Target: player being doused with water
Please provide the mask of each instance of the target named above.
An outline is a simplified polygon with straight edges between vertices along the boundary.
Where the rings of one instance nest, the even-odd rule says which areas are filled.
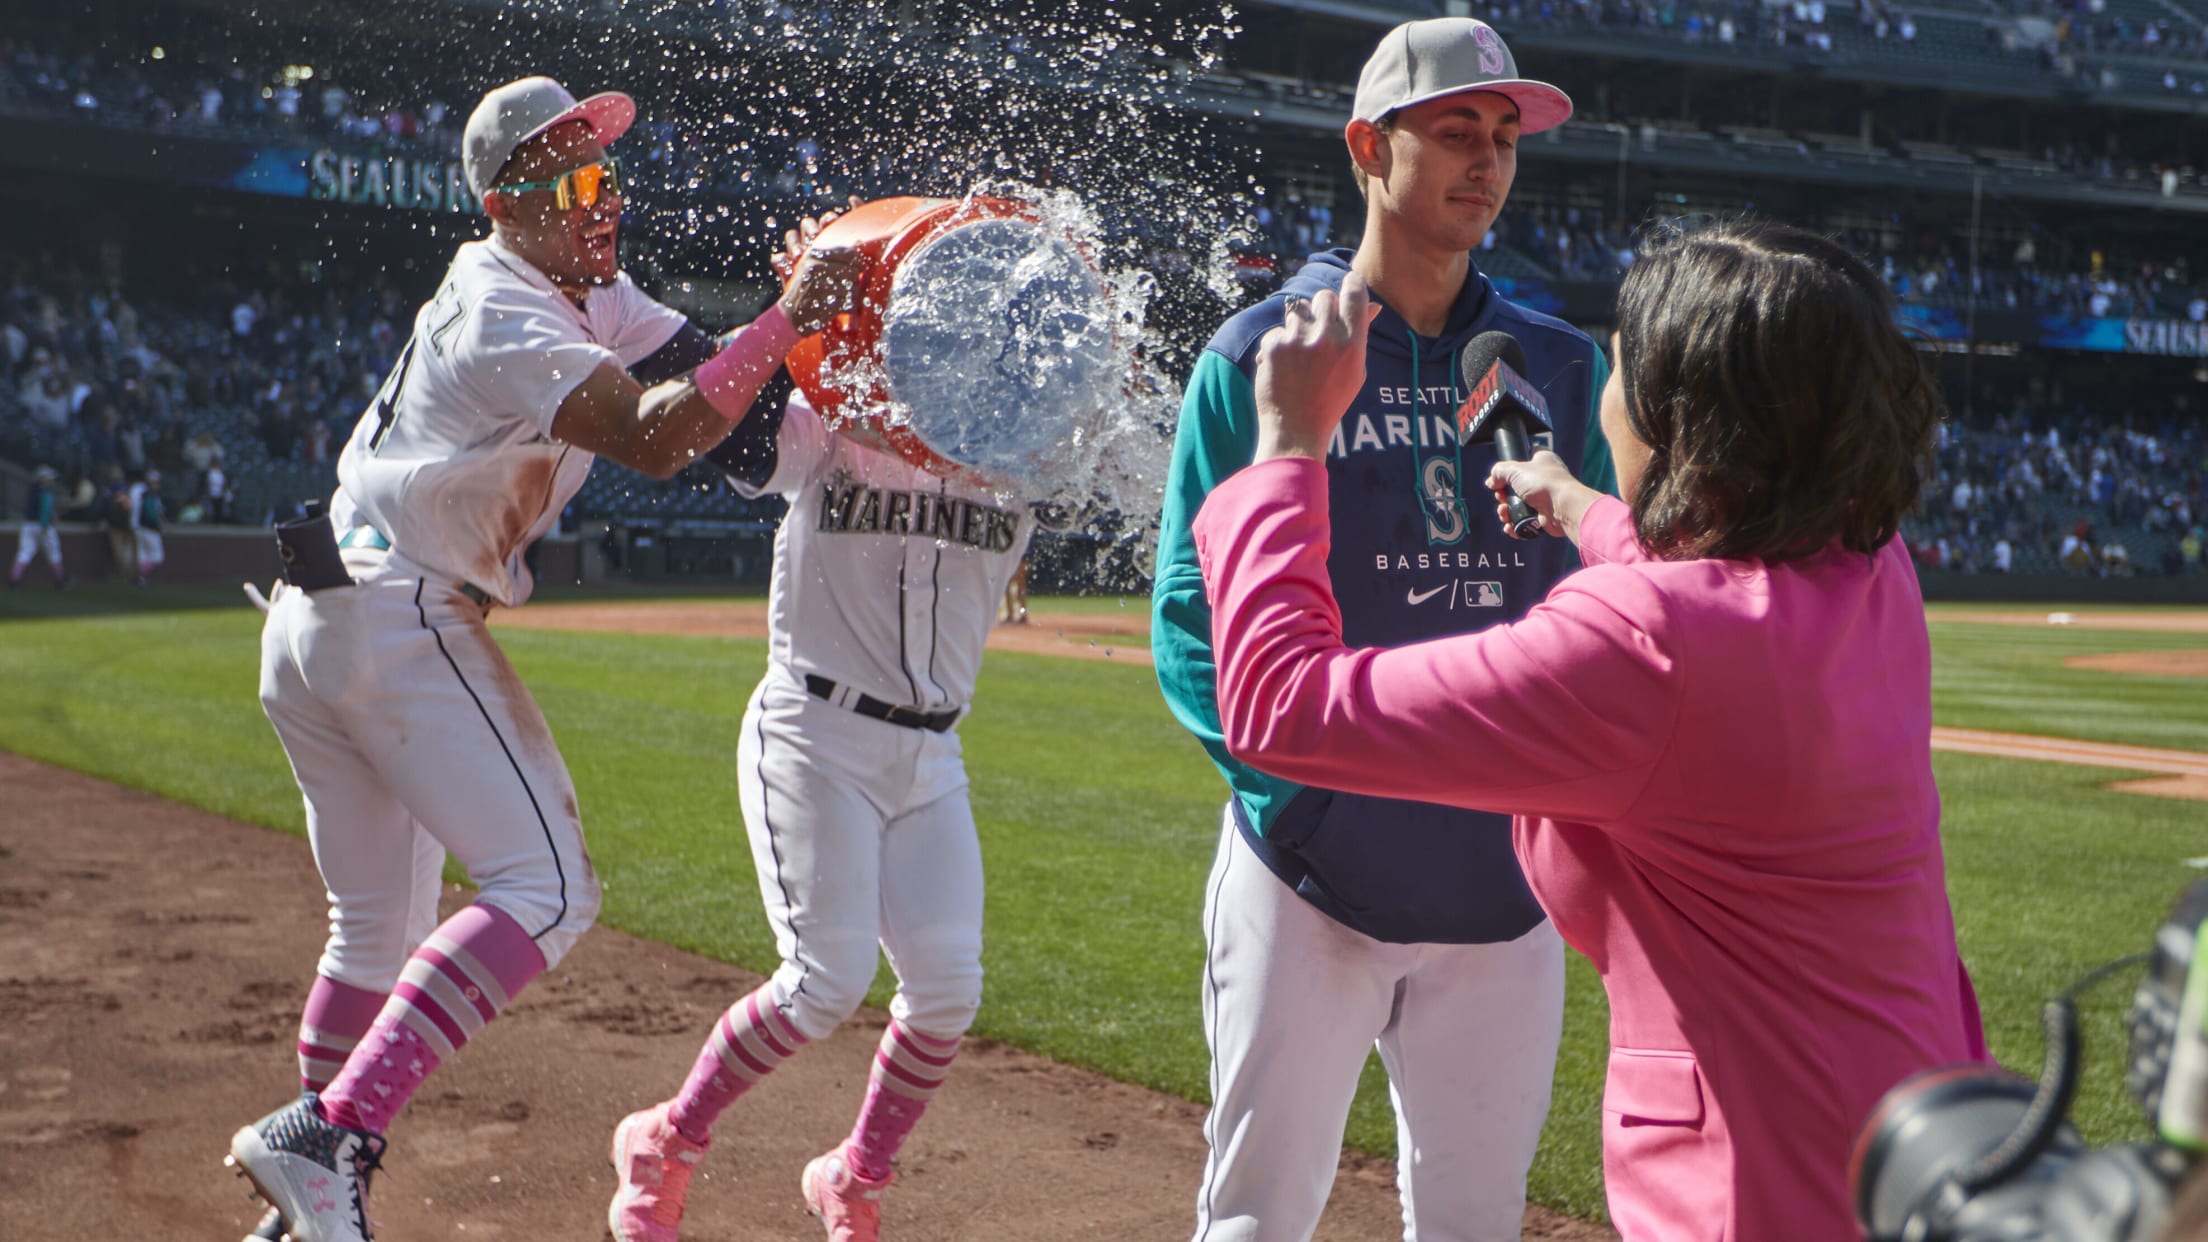
[[[770,591],[769,667],[748,702],[737,751],[742,811],[762,898],[782,962],[769,979],[718,1017],[675,1095],[620,1122],[612,1152],[619,1179],[609,1219],[618,1242],[673,1242],[716,1123],[739,1098],[807,1044],[825,1038],[860,1007],[885,950],[898,984],[849,1136],[802,1167],[800,1191],[833,1242],[872,1242],[879,1237],[882,1194],[894,1180],[893,1160],[946,1080],[981,999],[982,862],[956,725],[971,703],[985,643],[1035,529],[1034,507],[1001,488],[931,470],[827,417],[783,376],[776,381],[788,401],[763,407],[710,455],[740,495],[786,497],[790,508],[776,535]],[[814,221],[785,239],[793,255],[812,240]]]
[[[287,581],[273,593],[263,634],[260,695],[305,798],[307,830],[330,902],[330,930],[304,1010],[297,1047],[301,1098],[236,1133],[231,1160],[272,1206],[253,1237],[352,1242],[373,1238],[367,1195],[394,1120],[418,1089],[540,974],[560,961],[595,918],[601,894],[584,842],[574,787],[543,716],[485,625],[490,608],[520,606],[533,591],[524,551],[553,527],[598,455],[664,479],[716,447],[744,417],[792,344],[850,305],[859,256],[836,248],[812,248],[779,302],[722,344],[635,287],[616,255],[624,186],[609,146],[634,120],[634,102],[612,91],[579,102],[552,79],[534,76],[492,90],[471,114],[462,143],[467,180],[491,221],[491,236],[464,244],[339,458],[339,482],[319,546],[308,527],[287,531]],[[480,888],[475,901],[439,923],[436,898],[448,853]]]

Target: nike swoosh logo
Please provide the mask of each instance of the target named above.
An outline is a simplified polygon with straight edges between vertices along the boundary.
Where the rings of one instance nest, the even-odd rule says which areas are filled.
[[[1449,584],[1434,588],[1424,592],[1407,591],[1406,598],[1408,603],[1415,606],[1422,603],[1448,588]]]

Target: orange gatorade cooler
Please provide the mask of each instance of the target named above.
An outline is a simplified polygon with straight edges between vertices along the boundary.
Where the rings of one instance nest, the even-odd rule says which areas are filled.
[[[1113,403],[1120,385],[1111,294],[1102,275],[1066,228],[1053,226],[1032,203],[977,195],[964,199],[899,197],[868,202],[834,219],[815,237],[815,244],[855,246],[869,256],[856,308],[798,344],[787,357],[792,377],[832,427],[860,436],[938,475],[1032,491],[1049,490],[1055,465],[1063,466]]]

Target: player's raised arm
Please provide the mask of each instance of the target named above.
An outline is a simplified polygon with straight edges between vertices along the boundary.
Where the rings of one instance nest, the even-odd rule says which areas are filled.
[[[820,329],[834,315],[849,308],[864,259],[857,251],[831,247],[808,251],[783,297],[753,322],[734,333],[725,347],[687,374],[647,388],[624,367],[604,363],[562,401],[551,428],[554,438],[658,478],[670,477],[720,443],[748,411],[762,386],[779,370],[789,349],[802,337]]]

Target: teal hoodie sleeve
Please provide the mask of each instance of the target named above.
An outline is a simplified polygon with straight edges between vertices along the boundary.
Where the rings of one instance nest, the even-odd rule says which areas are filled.
[[[1197,738],[1241,801],[1249,818],[1262,834],[1274,811],[1301,787],[1240,766],[1226,751],[1218,710],[1210,610],[1191,531],[1193,521],[1209,491],[1252,460],[1256,443],[1253,383],[1227,357],[1208,349],[1201,354],[1187,385],[1176,435],[1160,523],[1158,561],[1154,576],[1151,642],[1156,673],[1174,719]]]
[[[1613,496],[1619,494],[1614,464],[1601,423],[1600,411],[1610,369],[1602,349],[1597,345],[1592,352],[1592,377],[1586,430],[1580,462],[1576,471],[1578,478],[1589,487]]]

